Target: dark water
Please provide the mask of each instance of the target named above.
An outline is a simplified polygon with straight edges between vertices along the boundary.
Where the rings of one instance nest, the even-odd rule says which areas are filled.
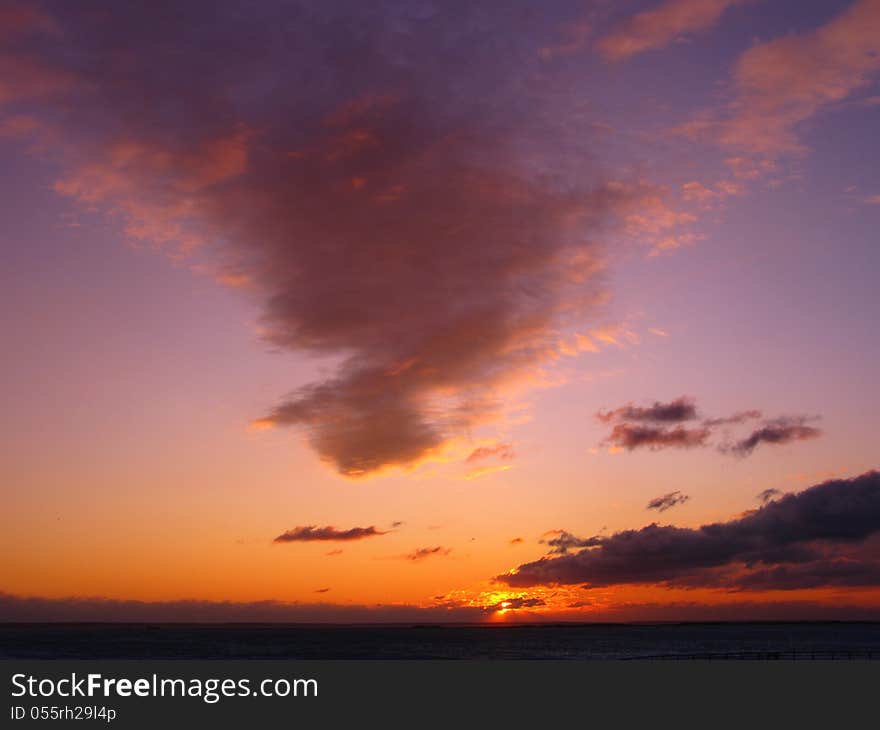
[[[407,626],[204,625],[85,624],[0,624],[0,658],[175,659],[627,659],[650,658],[677,659],[880,659],[880,623],[695,623],[655,625]]]

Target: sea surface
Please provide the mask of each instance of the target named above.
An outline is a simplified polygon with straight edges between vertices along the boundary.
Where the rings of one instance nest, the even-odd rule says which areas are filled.
[[[575,624],[533,625],[360,625],[356,626],[143,624],[0,624],[0,659],[452,659],[483,660],[536,659],[554,660],[701,659],[721,660],[742,659],[824,659],[880,659],[880,623],[773,623],[699,623],[644,625]]]

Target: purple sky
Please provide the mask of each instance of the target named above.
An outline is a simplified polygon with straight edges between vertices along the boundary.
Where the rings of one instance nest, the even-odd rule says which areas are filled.
[[[628,606],[728,606],[751,584],[749,600],[787,612],[879,606],[872,528],[852,543],[809,537],[810,557],[774,557],[756,568],[737,552],[703,583],[608,578],[592,587],[497,577],[530,575],[555,535],[610,538],[657,522],[686,530],[737,522],[765,489],[794,494],[833,478],[860,485],[869,506],[880,497],[867,472],[877,467],[880,178],[880,0],[659,0],[553,2],[226,3],[0,2],[0,178],[4,355],[0,383],[7,414],[0,435],[4,511],[14,516],[0,546],[20,558],[0,585],[11,601],[86,596],[124,601],[260,601],[356,607],[378,604],[483,615],[508,600],[517,615],[610,616]],[[827,576],[853,562],[865,568],[849,583]],[[678,494],[662,512],[646,504]],[[277,541],[281,534],[331,537]],[[793,588],[795,569],[813,577]]]

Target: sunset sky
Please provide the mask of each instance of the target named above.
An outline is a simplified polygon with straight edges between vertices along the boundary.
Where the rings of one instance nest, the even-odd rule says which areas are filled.
[[[662,0],[223,2],[0,2],[0,147],[2,360],[0,620],[52,619],[386,621],[634,620],[724,618],[880,617],[880,387],[880,294],[880,0]]]

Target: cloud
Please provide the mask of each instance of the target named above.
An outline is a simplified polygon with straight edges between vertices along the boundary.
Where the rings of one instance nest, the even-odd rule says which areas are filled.
[[[682,448],[686,449],[697,448],[705,446],[712,432],[707,428],[696,428],[690,429],[680,426],[672,428],[665,428],[625,423],[615,424],[610,434],[602,443],[609,446],[630,451],[641,448],[645,448],[655,451],[671,448]]]
[[[597,45],[597,51],[609,61],[620,61],[644,52],[663,48],[687,35],[707,30],[716,25],[724,12],[730,7],[744,3],[749,0],[666,0],[654,8],[637,14],[610,34],[600,39]]]
[[[448,555],[452,552],[452,548],[447,548],[440,546],[430,547],[419,548],[410,553],[400,556],[408,561],[418,562],[431,557]]]
[[[485,607],[486,612],[512,611],[528,608],[542,607],[546,605],[546,601],[540,598],[532,597],[533,598],[523,597],[511,597]]]
[[[539,56],[544,60],[550,60],[557,57],[575,54],[585,48],[592,34],[592,24],[586,20],[581,20],[567,25],[562,30],[563,38],[556,44],[542,47],[539,51]]]
[[[650,500],[645,509],[656,509],[661,512],[663,512],[671,508],[689,501],[690,497],[678,491],[674,491]]]
[[[278,543],[324,541],[353,541],[386,534],[372,526],[366,527],[356,527],[344,530],[340,530],[332,526],[321,527],[313,526],[299,526],[293,529],[289,530],[274,538],[273,542]]]
[[[597,419],[604,423],[616,422],[611,432],[601,444],[615,450],[631,451],[642,448],[655,451],[671,448],[701,448],[707,446],[716,429],[739,425],[762,417],[762,411],[754,409],[739,411],[729,416],[704,418],[699,427],[688,428],[683,425],[667,427],[671,423],[682,423],[698,418],[697,402],[687,395],[668,402],[655,401],[651,406],[635,406],[631,403],[612,410],[596,412]],[[719,451],[744,457],[750,455],[759,444],[783,444],[817,437],[822,434],[819,429],[804,424],[809,420],[806,416],[781,417],[764,421],[762,426],[734,443],[723,443],[717,447]]]
[[[782,417],[766,422],[762,427],[755,430],[745,438],[731,445],[722,445],[721,450],[743,457],[751,454],[759,444],[779,445],[817,438],[822,434],[820,429],[804,424],[805,417]]]
[[[781,155],[803,153],[805,147],[798,134],[799,127],[813,116],[868,86],[880,69],[880,0],[858,0],[813,32],[787,36],[753,46],[740,57],[734,69],[732,83],[733,97],[726,110],[707,114],[693,121],[686,129],[699,136],[707,134],[723,145],[742,149],[748,153],[771,160]]]
[[[575,548],[592,547],[599,544],[599,538],[595,537],[587,538],[580,538],[564,530],[551,530],[546,533],[539,542],[548,545],[551,549],[548,553],[566,555],[571,550]]]
[[[751,571],[744,575],[737,577],[735,584],[740,590],[799,590],[829,587],[863,587],[880,586],[880,562],[863,562],[843,557],[816,560],[801,564],[779,565],[764,569]]]
[[[695,203],[705,209],[711,209],[724,202],[728,197],[742,195],[745,190],[741,183],[728,180],[719,180],[712,189],[698,181],[691,181],[682,185],[682,199],[686,202]]]
[[[515,456],[510,443],[495,443],[495,444],[478,447],[472,451],[465,461],[471,463],[494,456],[497,456],[502,459],[511,459]]]
[[[640,448],[659,450],[667,448],[692,448],[704,446],[711,432],[706,428],[697,428],[689,429],[679,425],[673,428],[666,428],[665,424],[686,422],[697,418],[697,412],[695,400],[687,396],[682,396],[668,402],[655,401],[651,406],[635,406],[631,403],[609,411],[600,411],[595,415],[599,421],[606,423],[617,421],[608,437],[602,443],[616,449],[634,450]]]
[[[490,466],[484,466],[468,471],[463,477],[464,480],[471,481],[492,474],[507,471],[513,468],[509,465],[494,465]]]
[[[695,419],[697,415],[695,402],[693,398],[686,396],[682,396],[667,403],[656,401],[651,405],[646,407],[639,407],[629,404],[610,411],[600,411],[596,414],[598,419],[603,422],[609,422],[615,420],[656,422],[660,423],[679,422]]]
[[[760,410],[750,409],[752,410],[741,411],[725,417],[713,418],[707,419],[703,421],[703,425],[713,428],[719,426],[738,425],[746,422],[750,420],[761,418],[763,414]]]
[[[485,619],[486,611],[482,606],[458,606],[452,609],[446,606],[422,606],[411,604],[378,604],[370,605],[290,602],[270,600],[248,602],[196,600],[152,601],[122,600],[98,597],[49,598],[21,596],[0,592],[0,622],[103,622],[250,623],[385,623],[479,621]],[[267,651],[267,658],[276,651],[277,647]]]
[[[599,605],[589,600],[578,600],[558,608],[542,603],[542,598],[521,596],[476,606],[442,600],[435,605],[391,604],[369,605],[272,601],[241,602],[197,600],[158,601],[121,600],[102,597],[69,597],[53,598],[16,595],[0,592],[0,623],[171,623],[226,624],[233,623],[336,624],[379,623],[388,624],[465,623],[486,621],[496,616],[506,602],[510,603],[504,619],[534,622],[577,618],[594,622],[791,620],[874,620],[877,614],[877,604],[855,605],[839,601],[833,604],[807,600],[772,601],[736,600],[710,604],[695,601],[643,602],[620,601],[610,605]],[[362,647],[335,642],[337,654],[329,657],[327,645],[322,643],[314,658],[375,658],[382,653],[382,647],[372,646]],[[180,646],[176,636],[170,635],[165,642],[155,635],[148,648],[153,657],[179,657]],[[117,644],[101,645],[101,651],[120,658],[137,658],[138,647]],[[33,647],[17,641],[4,645],[5,656],[34,658]],[[249,647],[250,656],[278,658],[278,646],[273,643],[264,647]],[[77,647],[78,656],[88,659],[94,648],[94,640],[89,648]],[[206,658],[221,658],[210,653],[213,649],[204,649]],[[300,653],[309,648],[304,645],[297,648]]]
[[[607,255],[596,244],[616,228],[666,236],[690,218],[669,208],[654,185],[614,180],[588,162],[595,120],[574,109],[576,93],[545,93],[531,82],[543,63],[538,53],[557,32],[556,21],[499,5],[487,25],[482,8],[459,2],[438,4],[427,23],[421,9],[403,1],[375,8],[347,1],[318,9],[307,3],[269,4],[244,14],[239,3],[193,1],[168,25],[153,4],[114,4],[102,9],[101,21],[60,4],[53,6],[56,32],[28,35],[28,52],[40,65],[9,75],[1,93],[23,103],[58,139],[46,154],[64,168],[53,189],[88,208],[111,214],[131,240],[198,263],[259,305],[261,335],[275,350],[305,354],[330,364],[325,376],[300,385],[256,417],[255,426],[299,428],[321,459],[345,477],[358,478],[441,458],[451,443],[500,418],[512,391],[539,382],[559,356],[557,345],[563,334],[588,321],[601,297],[600,265]]]
[[[522,537],[516,537],[511,539],[510,539],[508,544],[513,545],[523,544],[524,540]]]
[[[316,588],[315,593],[326,593],[330,591],[331,590],[328,586],[324,588],[317,589]]]
[[[784,493],[780,490],[775,488],[769,488],[762,491],[755,497],[760,501],[765,504],[770,501],[782,495]]]
[[[736,590],[778,590],[825,585],[875,586],[880,575],[880,541],[871,539],[880,532],[880,472],[873,471],[854,478],[830,480],[795,494],[788,494],[738,518],[695,528],[652,525],[583,541],[588,547],[573,554],[562,554],[521,565],[515,571],[496,577],[499,582],[515,587],[561,584],[581,584],[591,588],[630,584],[656,584],[668,587],[709,587]]]

